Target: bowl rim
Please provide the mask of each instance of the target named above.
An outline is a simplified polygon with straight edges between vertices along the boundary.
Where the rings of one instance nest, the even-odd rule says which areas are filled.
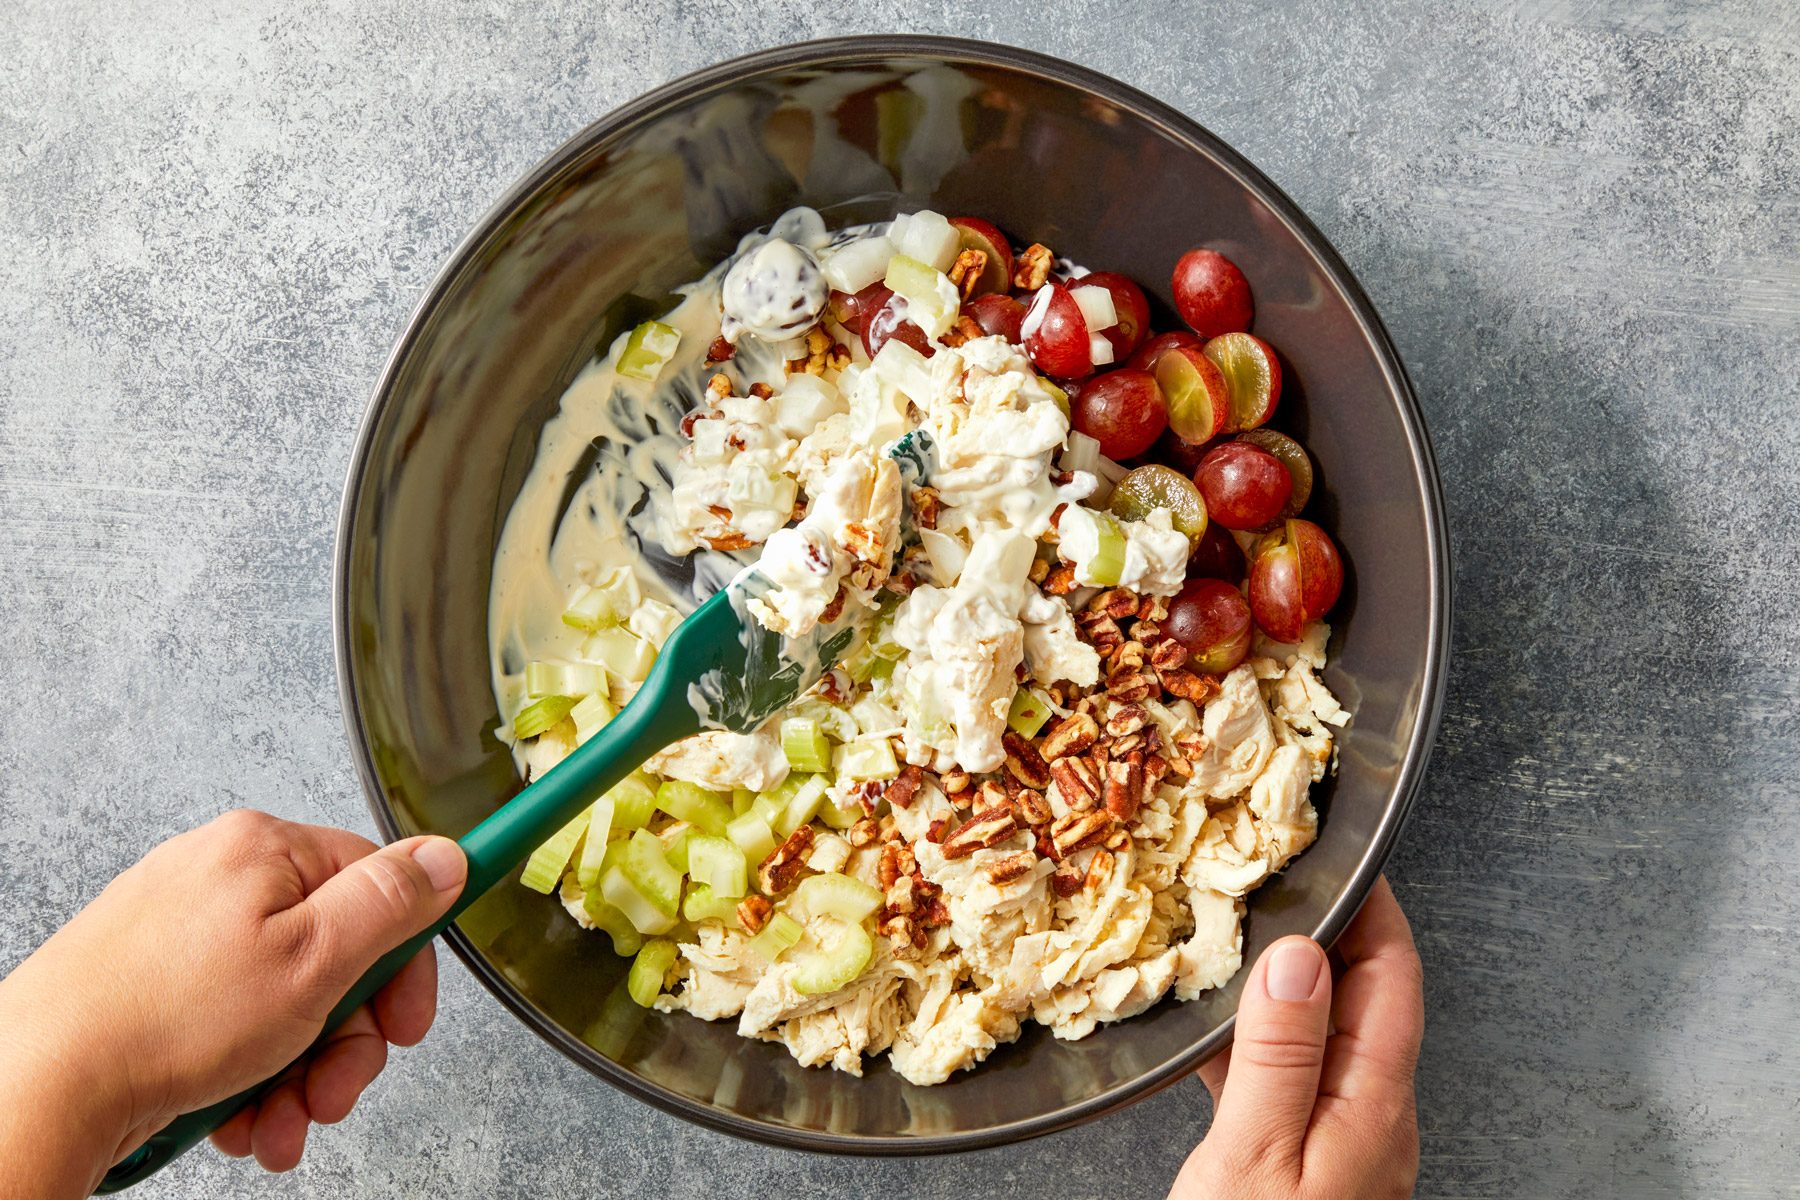
[[[477,256],[522,203],[598,144],[627,131],[671,107],[758,73],[867,60],[905,58],[1003,68],[1049,80],[1113,103],[1220,166],[1277,216],[1317,260],[1344,297],[1375,354],[1404,429],[1427,532],[1429,614],[1424,674],[1417,718],[1384,812],[1367,848],[1311,936],[1330,947],[1359,909],[1397,841],[1423,782],[1443,710],[1451,616],[1450,554],[1441,484],[1420,405],[1392,340],[1366,293],[1335,248],[1284,192],[1224,140],[1170,105],[1093,69],[1004,43],[931,35],[891,34],[832,38],[780,45],[720,62],[675,78],[585,125],[506,189],[458,244],[411,311],[374,385],[355,438],[342,495],[333,560],[332,607],[335,664],[344,718],[366,804],[385,842],[402,836],[380,784],[354,688],[348,615],[355,514],[374,438],[399,374],[431,315]],[[579,1065],[626,1093],[672,1115],[728,1135],[788,1149],[867,1156],[913,1156],[990,1148],[1060,1131],[1122,1109],[1182,1079],[1231,1043],[1235,1016],[1165,1063],[1087,1100],[1006,1124],[944,1134],[831,1134],[737,1115],[663,1088],[605,1057],[536,1010],[453,923],[443,934],[453,952],[497,999],[531,1030]]]

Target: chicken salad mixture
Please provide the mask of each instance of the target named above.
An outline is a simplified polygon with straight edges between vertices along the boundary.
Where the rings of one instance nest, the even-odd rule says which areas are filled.
[[[1301,516],[1313,479],[1304,448],[1268,426],[1280,394],[1280,359],[1253,334],[1249,284],[1228,258],[1198,249],[1176,264],[1171,290],[1188,330],[1152,334],[1146,295],[1124,276],[1083,270],[1036,243],[1019,250],[990,222],[924,212],[831,233],[810,210],[795,210],[687,289],[664,315],[621,336],[565,395],[502,537],[490,610],[491,667],[507,740],[528,779],[548,771],[628,702],[684,609],[751,562],[770,586],[748,607],[766,628],[798,639],[849,611],[865,616],[850,654],[758,733],[702,732],[656,755],[536,852],[522,878],[633,959],[627,986],[639,1004],[735,1023],[742,1036],[781,1042],[800,1062],[858,1073],[880,1053],[912,1084],[935,1084],[982,1061],[1034,1019],[1063,1039],[1226,983],[1241,967],[1244,897],[1311,844],[1319,828],[1309,789],[1331,769],[1336,733],[1350,718],[1320,678],[1343,566],[1327,533]]]

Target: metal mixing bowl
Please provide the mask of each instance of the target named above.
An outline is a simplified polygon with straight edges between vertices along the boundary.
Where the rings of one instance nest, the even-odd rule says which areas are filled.
[[[1017,237],[1142,281],[1169,328],[1167,281],[1177,255],[1202,241],[1229,254],[1254,283],[1257,331],[1284,354],[1286,386],[1277,422],[1312,451],[1320,478],[1309,513],[1336,535],[1349,565],[1326,678],[1353,714],[1335,779],[1314,790],[1324,819],[1318,844],[1251,897],[1245,961],[1282,935],[1301,931],[1330,944],[1356,910],[1394,842],[1421,777],[1439,713],[1448,630],[1448,564],[1440,492],[1419,412],[1400,363],[1364,293],[1322,236],[1264,176],[1214,136],[1170,108],[1098,74],[1025,51],[940,38],[875,37],[787,46],[714,67],[665,86],[588,127],[514,186],[456,252],[410,319],[374,392],[347,482],[338,544],[335,613],[340,682],[351,740],[376,821],[389,839],[426,831],[458,837],[519,789],[489,688],[486,611],[495,540],[562,390],[594,353],[729,251],[740,237],[796,203],[816,206],[836,225],[919,207],[986,216]],[[599,1077],[667,1111],[729,1133],[806,1149],[882,1154],[937,1152],[1003,1144],[1113,1111],[1181,1077],[1227,1044],[1242,978],[1189,1004],[1170,1002],[1076,1043],[1058,1043],[1036,1024],[980,1067],[936,1088],[911,1087],[880,1062],[863,1078],[799,1067],[781,1046],[739,1039],[732,1026],[636,1009],[623,995],[624,964],[545,896],[503,883],[448,935],[453,950],[521,1021]]]

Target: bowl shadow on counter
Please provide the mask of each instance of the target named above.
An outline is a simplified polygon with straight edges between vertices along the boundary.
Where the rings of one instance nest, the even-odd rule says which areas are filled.
[[[1359,717],[1341,743],[1343,775],[1318,796],[1326,817],[1320,844],[1254,897],[1245,956],[1283,935],[1316,929],[1387,826],[1410,732],[1432,700],[1426,677],[1430,539],[1403,454],[1405,435],[1364,331],[1344,315],[1345,301],[1296,232],[1227,170],[1131,112],[1001,65],[921,66],[877,57],[852,67],[743,76],[604,146],[565,148],[509,216],[465,248],[448,284],[404,338],[377,403],[347,504],[341,627],[348,711],[368,756],[378,819],[389,836],[423,830],[460,835],[518,789],[487,684],[485,605],[495,539],[563,387],[597,349],[791,203],[811,202],[836,223],[922,206],[988,215],[1015,235],[1141,279],[1166,303],[1167,268],[1193,235],[1193,205],[1203,205],[1208,239],[1258,280],[1258,331],[1285,348],[1294,390],[1285,425],[1306,438],[1322,469],[1316,510],[1345,545],[1353,582],[1339,613],[1330,682]],[[981,1131],[958,1146],[1008,1141],[1050,1113],[1085,1116],[1143,1094],[1140,1077],[1159,1070],[1170,1083],[1197,1046],[1222,1047],[1242,979],[1186,1005],[1167,1004],[1079,1043],[1057,1043],[1037,1025],[980,1069],[932,1090],[908,1086],[879,1062],[864,1081],[799,1067],[781,1047],[737,1039],[731,1027],[637,1010],[622,994],[623,966],[548,899],[504,883],[463,918],[455,947],[506,1005],[567,1054],[643,1099],[721,1129],[815,1148],[912,1152],[950,1148],[930,1139]],[[1181,201],[1061,179],[1048,168],[1072,160],[1097,177],[1157,181]]]
[[[1696,580],[1713,553],[1683,525],[1670,476],[1649,467],[1652,451],[1630,413],[1671,401],[1633,393],[1634,375],[1603,369],[1646,335],[1631,315],[1579,322],[1452,274],[1444,291],[1456,299],[1406,343],[1447,482],[1458,600],[1446,710],[1428,784],[1389,869],[1425,957],[1428,1031],[1418,1079],[1424,1158],[1419,1194],[1692,1196],[1711,1190],[1672,1154],[1659,1128],[1698,1100],[1663,1097],[1646,1071],[1669,1045],[1658,1033],[1685,1025],[1684,1003],[1668,981],[1709,974],[1713,880],[1722,839],[1669,837],[1671,817],[1694,799],[1681,775],[1695,766],[1667,734],[1683,707],[1678,694],[1723,695],[1733,686],[1720,626]],[[1669,665],[1657,623],[1672,618],[1683,640],[1663,707],[1636,707],[1637,682]],[[1442,276],[1443,255],[1387,245],[1386,275],[1399,280]],[[1460,385],[1473,375],[1487,392],[1467,396]]]

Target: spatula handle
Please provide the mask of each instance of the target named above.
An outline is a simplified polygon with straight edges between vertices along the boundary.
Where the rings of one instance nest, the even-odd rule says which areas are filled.
[[[476,900],[515,869],[534,849],[655,752],[699,729],[699,721],[683,696],[671,695],[677,682],[655,670],[634,699],[615,718],[540,779],[527,787],[460,840],[469,864],[467,884],[448,912],[431,926],[380,958],[356,983],[328,1015],[319,1038],[324,1039]],[[155,1173],[271,1088],[286,1070],[274,1077],[206,1108],[180,1115],[107,1172],[95,1194],[121,1191]]]

